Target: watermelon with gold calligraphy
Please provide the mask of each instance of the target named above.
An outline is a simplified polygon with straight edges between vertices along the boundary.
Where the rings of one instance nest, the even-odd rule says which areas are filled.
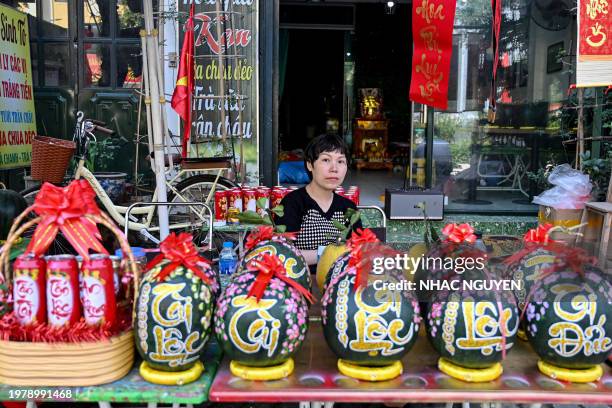
[[[513,294],[509,291],[498,291],[480,288],[471,290],[463,282],[483,282],[488,279],[472,273],[469,277],[454,277],[445,282],[450,285],[451,290],[441,290],[434,294],[427,306],[425,320],[427,335],[432,345],[442,358],[457,366],[472,369],[483,369],[494,365],[502,360],[504,348],[507,352],[515,344],[518,327],[519,314]]]
[[[534,284],[539,278],[540,274],[552,266],[555,258],[555,253],[542,247],[534,247],[534,249],[526,254],[518,261],[508,266],[504,273],[505,277],[520,283],[520,288],[514,290],[519,310],[523,310],[527,294],[531,291]]]
[[[577,271],[567,268],[547,274],[534,288],[525,312],[526,329],[530,344],[543,361],[554,366],[572,369],[587,369],[603,362],[612,354],[612,288],[610,275],[605,273],[600,269],[587,263],[580,266],[581,270]]]
[[[298,248],[291,244],[288,240],[281,236],[276,236],[271,239],[262,241],[257,244],[245,254],[240,264],[239,272],[246,270],[247,263],[260,255],[265,254],[276,255],[283,263],[288,276],[298,282],[305,288],[310,290],[311,286],[311,278],[309,269],[304,258]]]
[[[217,302],[215,314],[215,334],[224,352],[231,360],[244,366],[257,367],[264,367],[280,365],[290,359],[299,349],[304,340],[308,326],[308,305],[303,295],[286,282],[276,277],[271,278],[259,301],[255,296],[248,295],[259,273],[245,269],[230,281]],[[280,254],[288,254],[283,246]],[[278,250],[282,247],[274,245]]]
[[[350,258],[350,253],[346,253],[337,259],[332,265],[325,278],[323,289],[325,291],[328,286],[333,279],[345,271],[348,265]]]
[[[322,321],[325,339],[330,348],[342,361],[360,366],[388,366],[400,360],[411,348],[417,339],[420,322],[419,305],[412,291],[406,290],[383,290],[373,280],[356,287],[357,269],[353,266],[347,266],[344,271],[332,277],[322,299]],[[401,272],[391,271],[380,277],[380,282],[401,283],[403,279]]]
[[[157,277],[160,272],[170,261],[164,260],[146,273],[140,285],[137,301],[135,332],[137,350],[149,367],[155,370],[171,372],[188,370],[199,361],[212,330],[212,319],[214,299],[212,288],[191,270],[179,265],[169,275],[158,281]],[[209,269],[211,267],[200,263],[201,268]]]

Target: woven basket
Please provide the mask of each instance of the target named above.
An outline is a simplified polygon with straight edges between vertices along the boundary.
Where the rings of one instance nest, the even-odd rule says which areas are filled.
[[[93,342],[71,343],[59,343],[0,341],[0,383],[18,386],[89,386],[109,383],[124,377],[131,370],[134,360],[134,346],[133,331],[130,330],[110,338]],[[9,263],[10,248],[25,231],[33,227],[41,221],[41,216],[21,224],[26,219],[32,208],[31,206],[15,220],[0,256],[0,283],[6,279],[7,284],[12,281],[12,273]],[[98,216],[87,215],[91,220],[108,228],[116,236],[127,259],[128,265],[134,277],[133,289],[135,300],[138,286],[139,271],[128,243],[126,239],[110,218],[103,212]]]
[[[63,181],[71,159],[76,148],[76,144],[71,141],[36,135],[32,141],[32,154],[31,175],[33,179],[56,184],[62,183]]]

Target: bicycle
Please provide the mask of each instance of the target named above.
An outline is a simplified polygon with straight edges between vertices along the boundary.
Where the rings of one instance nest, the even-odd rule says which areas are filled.
[[[229,158],[206,158],[202,159],[186,159],[179,162],[180,168],[176,175],[166,182],[168,190],[167,202],[201,202],[206,205],[200,210],[190,206],[186,206],[186,212],[169,211],[169,218],[170,230],[180,230],[203,231],[208,221],[206,213],[211,212],[209,204],[214,199],[214,193],[217,189],[224,190],[238,186],[234,182],[222,176],[222,172],[232,167]],[[95,176],[86,166],[87,153],[91,141],[97,142],[94,132],[101,132],[111,136],[116,132],[104,127],[104,122],[91,119],[83,119],[83,112],[78,112],[73,140],[77,146],[75,157],[78,162],[72,179],[85,178],[92,187],[105,210],[118,225],[125,227],[126,222],[125,217],[128,207],[114,204]],[[160,231],[155,215],[155,205],[150,205],[134,209],[130,214],[127,229],[139,233],[148,240],[159,244],[159,240],[151,234]],[[21,192],[28,204],[32,203],[41,186],[36,186]],[[217,174],[196,174],[183,179],[184,174],[204,171],[217,171]],[[152,202],[157,202],[157,187],[153,193]],[[166,175],[170,174],[172,169],[166,169]]]

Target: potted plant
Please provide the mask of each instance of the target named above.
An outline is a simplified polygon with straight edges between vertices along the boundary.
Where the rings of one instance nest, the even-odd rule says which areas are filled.
[[[111,166],[108,165],[116,159],[116,154],[120,146],[114,145],[112,139],[108,138],[101,141],[91,141],[86,160],[86,166],[94,175],[111,200],[115,202],[120,200],[124,192],[127,178],[127,174],[122,172],[105,171]]]
[[[607,151],[607,158],[591,158],[591,151],[587,151],[581,155],[583,168],[583,172],[589,175],[590,179],[593,184],[592,199],[597,202],[606,201],[606,195],[610,178],[612,165],[612,151]]]

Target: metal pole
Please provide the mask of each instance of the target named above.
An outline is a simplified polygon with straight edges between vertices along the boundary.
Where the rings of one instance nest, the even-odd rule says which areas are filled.
[[[153,146],[155,165],[157,200],[160,202],[167,202],[167,197],[165,170],[164,133],[162,127],[162,114],[161,110],[158,65],[155,37],[157,37],[157,31],[153,25],[153,14],[151,0],[143,0],[144,6],[144,14],[147,48],[147,53],[143,57],[147,57],[149,83],[150,87],[153,129]],[[158,207],[158,218],[160,230],[160,240],[164,240],[169,235],[169,224],[168,211],[167,206],[163,205]]]
[[[143,67],[144,99],[146,111],[147,133],[147,138],[149,154],[153,152],[153,139],[152,137],[153,131],[151,115],[151,103],[149,91],[148,68],[146,53],[147,48],[146,43],[146,34],[145,30],[140,30],[143,59]],[[151,168],[155,173],[155,166],[153,161],[151,159]]]
[[[582,171],[582,155],[584,152],[584,97],[583,88],[579,88],[577,92],[578,92],[578,102],[579,106],[578,115],[577,143],[576,150],[576,169]]]
[[[219,95],[226,95],[225,86],[225,63],[224,59],[227,49],[226,51],[227,46],[222,46],[223,52],[220,48],[218,56],[219,72],[220,73],[218,82],[219,86]],[[221,10],[222,5],[220,0],[216,0],[215,2],[216,20],[216,30],[217,38],[221,39],[223,34],[221,25],[221,21],[225,21],[226,15]],[[226,112],[225,107],[226,100],[221,101],[221,125],[222,143],[225,143],[227,135],[227,130],[225,126]],[[223,24],[224,28],[225,24]]]
[[[239,146],[240,158],[239,165],[240,183],[244,184],[246,180],[246,163],[244,159],[244,136],[241,103],[239,99],[236,103],[238,103],[238,135],[233,135],[233,132],[229,132],[232,136],[238,136],[239,140]],[[234,20],[234,15],[230,1],[229,6],[230,29],[235,29]],[[237,97],[241,97],[241,80],[239,77],[236,81],[236,89],[235,93]],[[233,47],[234,55],[238,54],[236,42],[234,42]],[[234,69],[236,69],[236,65],[239,59],[234,59]],[[233,145],[233,139],[232,141],[232,147]]]
[[[193,206],[199,206],[203,207],[208,214],[209,244],[209,249],[212,249],[213,241],[213,215],[212,211],[208,205],[202,202],[158,202],[150,203],[138,202],[130,205],[126,211],[125,216],[124,233],[126,237],[128,236],[129,226],[130,214],[133,209],[137,207],[148,206],[158,206],[159,208],[167,206],[187,206],[191,208]]]

